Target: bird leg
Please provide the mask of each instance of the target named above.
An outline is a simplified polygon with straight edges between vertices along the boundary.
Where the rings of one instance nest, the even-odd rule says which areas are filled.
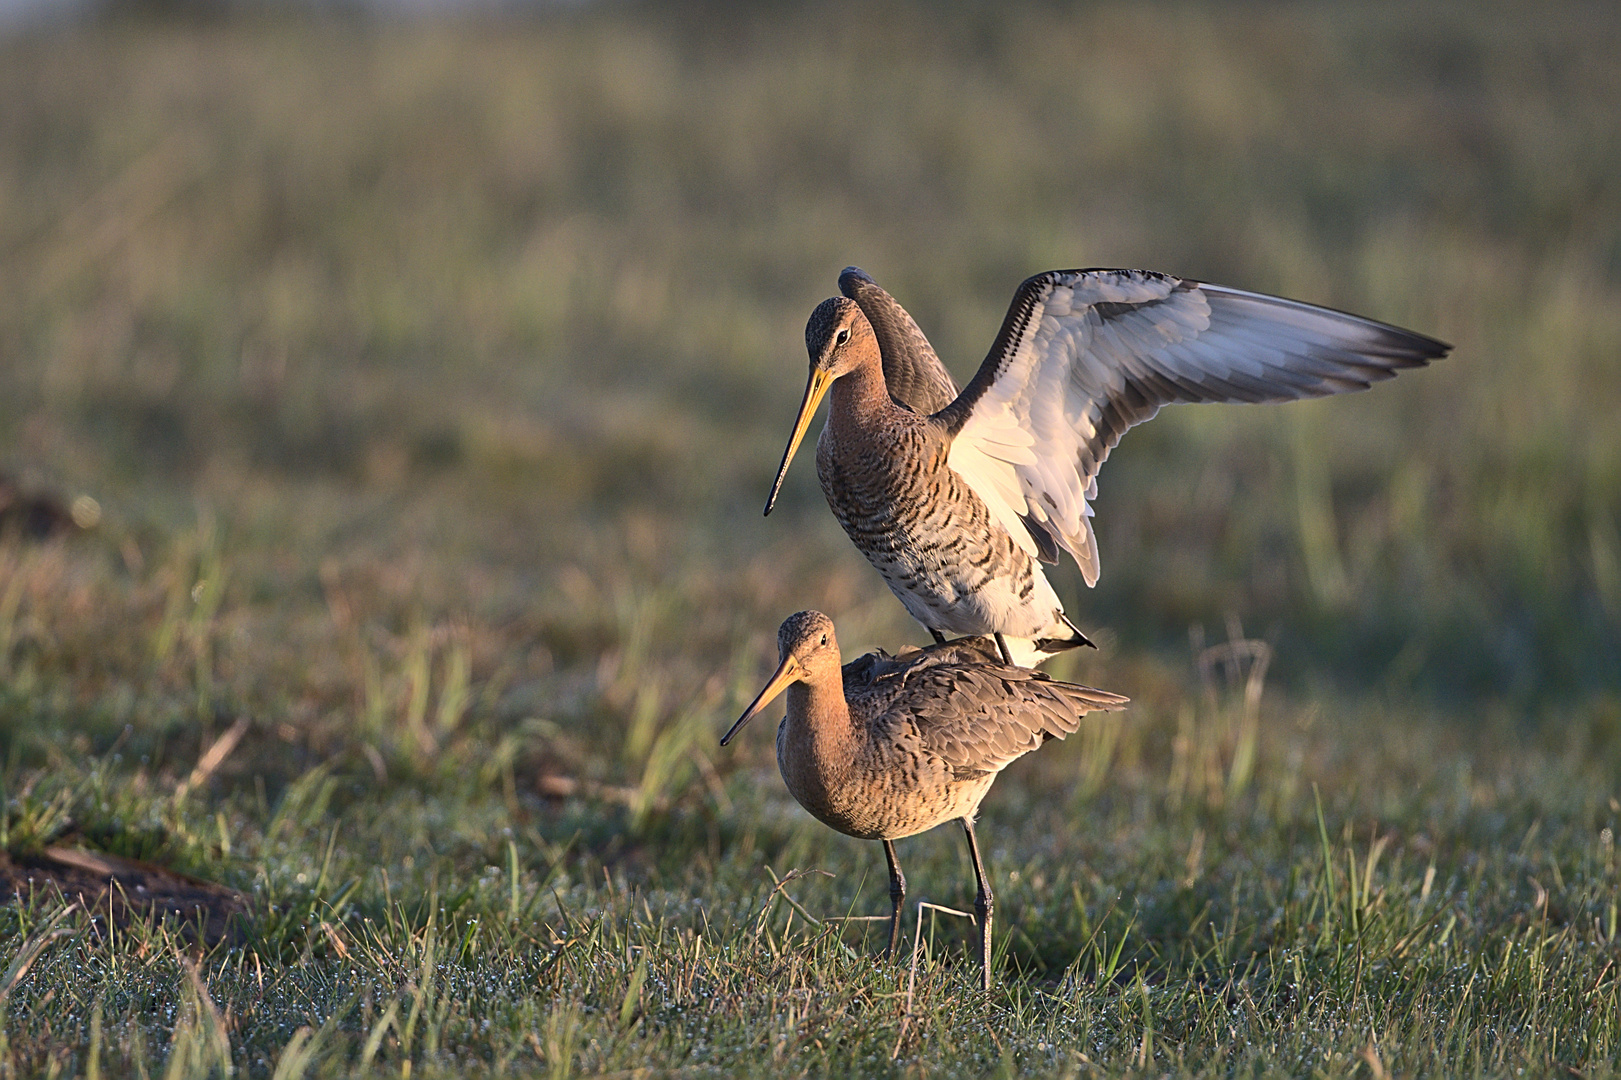
[[[890,896],[892,903],[891,929],[889,943],[885,953],[886,957],[894,957],[898,948],[902,907],[906,891],[905,879],[898,862],[892,840],[883,839],[883,845],[888,865],[889,874]]]
[[[998,631],[994,633],[994,639],[1004,663],[1010,666],[1017,666],[1002,633]]]
[[[943,633],[937,629],[932,628],[928,628],[935,645],[945,644],[947,640]]]
[[[961,820],[964,828],[976,876],[977,890],[975,901],[975,909],[980,937],[980,949],[982,964],[982,990],[989,991],[991,987],[991,929],[994,898],[978,849],[972,819],[964,816]]]

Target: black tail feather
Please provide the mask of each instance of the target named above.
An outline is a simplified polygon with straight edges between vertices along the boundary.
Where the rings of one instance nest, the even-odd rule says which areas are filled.
[[[1059,618],[1068,628],[1074,632],[1071,638],[1047,638],[1035,639],[1033,643],[1036,647],[1044,652],[1056,652],[1084,646],[1096,649],[1098,647],[1066,617],[1060,614]]]

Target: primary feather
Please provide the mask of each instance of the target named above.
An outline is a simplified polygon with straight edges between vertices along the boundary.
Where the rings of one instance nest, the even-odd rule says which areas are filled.
[[[1102,465],[1127,428],[1152,418],[1164,404],[1203,402],[1276,402],[1357,390],[1444,355],[1450,347],[1431,338],[1362,317],[1299,302],[1141,271],[1072,269],[1035,275],[1020,286],[995,345],[968,388],[936,417],[954,433],[947,464],[965,479],[1012,535],[1042,531],[1076,559],[1089,586],[1098,580],[1099,564],[1090,503]]]

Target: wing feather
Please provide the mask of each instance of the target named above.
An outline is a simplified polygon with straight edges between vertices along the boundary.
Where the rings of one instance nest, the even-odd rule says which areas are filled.
[[[944,662],[912,673],[907,684],[915,691],[915,722],[921,743],[957,771],[965,773],[994,773],[1052,738],[1061,739],[1076,730],[1086,712],[1122,710],[1129,699],[1113,693],[1049,678],[1045,673],[977,660],[971,663]]]
[[[839,286],[843,295],[856,302],[872,327],[879,346],[887,389],[896,401],[922,415],[932,414],[949,405],[958,395],[958,388],[925,336],[907,311],[863,271],[853,265],[840,273]]]
[[[947,460],[1016,539],[1045,536],[1074,555],[1089,586],[1098,578],[1098,556],[1091,520],[1098,472],[1127,429],[1151,418],[1166,404],[1201,402],[1277,402],[1358,390],[1446,355],[1451,346],[1423,335],[1332,309],[1149,272],[1129,270],[1064,270],[1035,275],[1019,287],[989,355],[963,393],[933,415],[954,436]]]

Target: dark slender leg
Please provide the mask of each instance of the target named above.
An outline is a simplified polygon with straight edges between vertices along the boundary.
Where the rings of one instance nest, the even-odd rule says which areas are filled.
[[[941,631],[929,627],[929,632],[935,644],[944,644],[947,640]]]
[[[977,891],[975,902],[975,912],[979,926],[982,967],[982,989],[988,991],[991,987],[991,931],[994,897],[978,849],[972,819],[965,816],[962,821],[976,875]]]
[[[1009,666],[1017,666],[1014,661],[1009,648],[1001,632],[994,632],[994,639],[1004,662]]]
[[[884,838],[883,843],[889,871],[890,896],[892,903],[892,917],[889,943],[885,956],[892,957],[896,955],[899,942],[902,906],[906,891],[905,879],[898,862],[895,850],[891,840]]]

